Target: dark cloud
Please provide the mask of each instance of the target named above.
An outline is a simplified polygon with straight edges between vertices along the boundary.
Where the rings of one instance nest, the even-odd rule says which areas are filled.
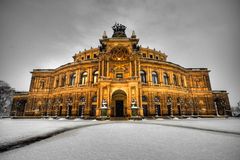
[[[55,68],[72,60],[72,55],[76,52],[83,49],[98,46],[98,40],[105,29],[110,37],[112,34],[111,26],[116,22],[120,22],[127,26],[127,33],[129,36],[134,29],[140,40],[140,44],[161,50],[168,55],[168,60],[186,67],[208,67],[212,72],[210,73],[213,89],[226,89],[230,94],[230,100],[234,106],[240,98],[240,75],[239,73],[240,65],[239,61],[240,57],[239,51],[240,31],[239,15],[240,3],[236,0],[182,0],[180,1],[172,0],[89,0],[85,1],[73,0],[64,1],[60,0],[0,0],[0,7],[0,79],[6,81],[18,90],[28,90],[31,76],[29,72],[34,68]]]

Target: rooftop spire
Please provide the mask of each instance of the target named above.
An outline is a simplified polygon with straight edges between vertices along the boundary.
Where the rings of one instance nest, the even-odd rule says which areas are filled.
[[[102,38],[107,38],[106,30],[105,32],[104,30]]]
[[[133,29],[131,38],[136,38],[136,35],[134,30]]]

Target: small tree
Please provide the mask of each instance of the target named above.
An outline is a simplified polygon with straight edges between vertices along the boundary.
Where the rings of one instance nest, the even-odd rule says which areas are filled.
[[[12,98],[14,93],[14,89],[13,89],[5,82],[0,80],[0,118],[5,117],[11,116],[10,115],[11,108]]]
[[[239,117],[240,115],[240,101],[236,104],[239,106],[233,107],[232,108],[232,112],[233,116],[235,116]]]

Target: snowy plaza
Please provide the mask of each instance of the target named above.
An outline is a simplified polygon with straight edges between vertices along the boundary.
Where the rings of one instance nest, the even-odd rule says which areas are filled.
[[[78,119],[74,120],[53,120],[41,119],[30,120],[22,119],[18,120],[12,119],[4,119],[0,120],[1,127],[0,138],[0,144],[1,146],[49,133],[53,133],[65,129],[64,132],[59,132],[55,135],[17,148],[4,151],[0,153],[1,160],[10,160],[14,159],[23,160],[27,159],[36,160],[44,159],[49,160],[56,159],[60,160],[84,159],[92,160],[113,159],[170,159],[197,159],[212,160],[216,159],[223,160],[238,160],[240,156],[239,150],[240,146],[240,120],[231,118],[227,119],[200,119],[168,120],[159,119],[153,120],[131,121],[107,121],[85,120]]]

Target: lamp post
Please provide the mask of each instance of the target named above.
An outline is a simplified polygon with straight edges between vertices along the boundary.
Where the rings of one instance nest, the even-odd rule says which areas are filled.
[[[69,107],[71,103],[71,99],[69,97],[67,100],[67,112],[66,119],[69,119]]]
[[[157,96],[155,96],[153,100],[155,104],[155,117],[157,118],[161,115],[157,114],[159,113],[158,109],[158,105],[160,105],[160,98]]]
[[[18,108],[21,107],[21,103],[18,101],[17,100],[16,105],[15,118],[17,116]]]
[[[46,116],[48,119],[49,115],[49,108],[51,105],[51,101],[52,100],[48,99],[47,108],[47,114]]]
[[[215,109],[217,117],[219,117],[218,109],[217,106],[217,102],[214,102]]]
[[[199,119],[199,107],[198,102],[195,102],[195,106],[197,107],[197,115]]]
[[[181,115],[184,116],[183,112],[184,114],[183,110],[183,107],[185,102],[184,102],[183,98],[180,98],[180,105]]]
[[[170,115],[172,119],[173,117],[173,113],[172,102],[172,98],[170,96],[167,100],[167,106],[170,106]]]
[[[58,116],[58,108],[60,104],[60,100],[58,99],[56,100],[55,111],[55,116],[56,120]]]
[[[191,107],[191,115],[193,118],[193,100],[191,99],[190,98],[189,103]]]
[[[84,112],[86,103],[86,100],[84,96],[83,98],[81,98],[82,107],[81,110],[82,110],[81,113],[81,117],[83,120],[84,116]]]
[[[221,106],[223,107],[224,113],[224,117],[226,117],[226,107],[225,109],[226,105],[226,102],[223,100],[221,100]]]

